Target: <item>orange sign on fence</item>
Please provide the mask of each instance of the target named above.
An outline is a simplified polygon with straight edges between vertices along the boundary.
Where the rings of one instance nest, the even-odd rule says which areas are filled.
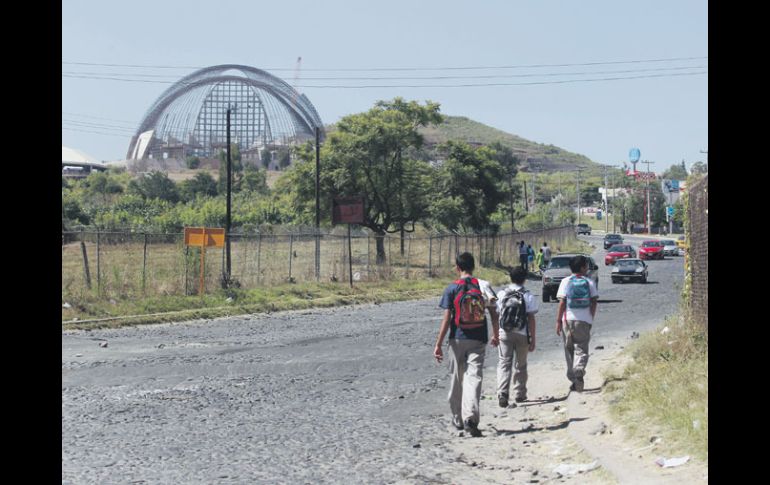
[[[190,246],[196,246],[200,247],[205,246],[224,247],[225,237],[225,230],[222,228],[186,227],[184,231],[184,237],[185,245]]]

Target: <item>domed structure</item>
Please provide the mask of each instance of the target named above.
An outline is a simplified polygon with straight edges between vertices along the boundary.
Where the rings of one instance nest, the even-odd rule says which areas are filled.
[[[259,69],[241,65],[220,65],[201,69],[183,78],[166,90],[147,111],[128,148],[127,159],[159,158],[184,158],[188,156],[213,156],[226,147],[227,131],[226,123],[227,109],[231,108],[230,123],[231,143],[237,144],[245,158],[259,158],[260,151],[315,138],[315,127],[320,128],[323,137],[323,124],[315,109],[306,96],[299,93],[283,80]]]

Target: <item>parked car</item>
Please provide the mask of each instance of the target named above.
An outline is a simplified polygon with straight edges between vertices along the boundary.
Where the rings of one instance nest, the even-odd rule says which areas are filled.
[[[643,260],[648,259],[664,259],[663,245],[660,241],[656,240],[645,240],[639,248],[639,258]]]
[[[664,255],[677,256],[679,252],[679,248],[674,240],[667,239],[659,241],[664,245],[663,249]]]
[[[558,254],[551,259],[543,274],[542,301],[547,303],[552,299],[556,299],[556,294],[561,281],[572,274],[569,265],[569,261],[578,254]],[[593,280],[598,291],[599,267],[590,256],[583,254],[583,256],[587,257],[589,262],[589,268],[586,276]]]
[[[583,234],[591,235],[591,228],[588,224],[584,224],[580,223],[582,224],[578,224],[576,228],[576,232],[578,235]]]
[[[679,248],[685,248],[686,244],[686,240],[684,235],[678,237],[676,243]]]
[[[605,250],[615,245],[623,243],[623,237],[619,234],[607,234],[604,238],[604,248]]]
[[[630,281],[640,281],[643,283],[647,283],[648,273],[648,268],[645,262],[640,259],[633,258],[618,260],[615,266],[612,270],[611,277],[612,283],[616,283]]]
[[[636,258],[637,256],[632,246],[628,245],[613,245],[609,250],[605,256],[605,265],[609,265],[614,264],[618,259],[625,258]]]

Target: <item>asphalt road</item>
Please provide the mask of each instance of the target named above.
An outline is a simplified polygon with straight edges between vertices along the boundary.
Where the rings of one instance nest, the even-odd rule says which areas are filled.
[[[451,467],[454,458],[443,453],[446,440],[459,439],[448,432],[448,367],[434,363],[432,352],[441,316],[437,296],[427,300],[304,311],[97,331],[70,331],[62,333],[62,483],[424,483],[417,477]],[[594,254],[600,267],[600,299],[590,347],[648,330],[676,311],[683,277],[683,257],[651,262],[648,284],[612,284],[603,261],[602,236],[581,236],[596,246]],[[556,303],[540,303],[538,350],[529,357],[532,363],[552,361],[563,365],[560,339],[554,334]],[[496,352],[488,346],[485,379],[495,379]],[[539,300],[540,280],[527,283]],[[626,237],[636,247],[642,238]]]

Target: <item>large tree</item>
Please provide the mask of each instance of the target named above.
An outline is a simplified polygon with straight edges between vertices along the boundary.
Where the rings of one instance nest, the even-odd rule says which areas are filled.
[[[465,143],[449,141],[445,146],[448,155],[441,167],[435,172],[431,192],[431,214],[440,223],[451,230],[461,229],[479,232],[490,228],[490,217],[507,197],[504,188],[507,177],[502,166],[495,158],[498,152],[486,147],[473,148]]]
[[[402,230],[412,233],[415,222],[427,215],[430,168],[428,164],[405,156],[408,147],[419,148],[424,140],[417,130],[421,126],[440,123],[439,104],[428,101],[423,105],[417,102],[396,98],[390,101],[379,101],[368,112],[346,116],[337,123],[337,130],[331,133],[322,147],[320,185],[323,217],[329,218],[331,197],[360,195],[364,197],[365,209],[363,225],[375,233],[378,264],[385,262],[384,235]],[[293,191],[294,205],[301,218],[309,222],[313,220],[315,197],[315,165],[313,148],[309,145],[298,150],[299,162],[276,184],[276,192]]]
[[[516,183],[516,177],[520,163],[520,159],[514,155],[511,148],[503,145],[499,142],[495,142],[488,147],[495,153],[492,156],[502,168],[506,189],[508,193],[508,205],[507,209],[509,213],[511,221],[511,231],[515,230],[515,212],[514,205],[519,192],[520,184]]]

